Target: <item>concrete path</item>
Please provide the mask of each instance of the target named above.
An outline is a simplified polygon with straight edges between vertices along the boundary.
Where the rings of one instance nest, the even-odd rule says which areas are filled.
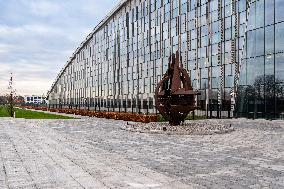
[[[280,121],[271,122],[262,120],[250,121],[242,119],[238,120],[221,120],[233,123],[237,129],[234,133],[222,135],[204,136],[179,136],[157,135],[125,132],[119,128],[126,122],[93,118],[85,118],[78,120],[35,120],[13,119],[0,119],[0,188],[64,188],[68,189],[77,188],[185,188],[284,188],[284,122]]]

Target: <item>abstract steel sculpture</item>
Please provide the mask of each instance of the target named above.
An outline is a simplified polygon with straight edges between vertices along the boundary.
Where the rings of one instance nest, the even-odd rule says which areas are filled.
[[[170,125],[174,125],[174,126],[178,125],[185,120],[190,111],[196,110],[195,101],[195,96],[199,94],[192,89],[191,82],[190,78],[186,70],[184,69],[180,59],[181,59],[179,52],[177,50],[176,54],[172,54],[172,55],[169,59],[169,64],[168,69],[163,78],[158,84],[156,88],[155,95],[155,104],[157,109],[162,115],[165,119],[169,121]]]

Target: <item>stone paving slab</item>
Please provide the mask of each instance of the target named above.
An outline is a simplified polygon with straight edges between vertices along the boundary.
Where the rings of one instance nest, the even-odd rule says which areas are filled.
[[[284,188],[284,121],[250,120],[242,119],[230,120],[214,120],[214,121],[230,123],[235,127],[236,131],[227,134],[203,136],[165,135],[160,135],[128,132],[120,129],[126,122],[120,121],[84,117],[83,119],[73,120],[44,120],[0,119],[0,188],[108,188],[217,188]]]

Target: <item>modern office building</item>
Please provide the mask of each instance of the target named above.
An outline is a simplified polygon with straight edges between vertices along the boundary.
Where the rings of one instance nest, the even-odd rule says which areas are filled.
[[[25,104],[42,104],[45,99],[44,97],[35,95],[25,95],[24,98]]]
[[[105,18],[81,44],[59,74],[51,88],[48,94],[51,106],[62,106],[72,108],[86,107],[98,110],[108,111],[155,112],[154,103],[154,91],[157,84],[161,79],[168,67],[168,57],[178,49],[181,53],[183,66],[187,69],[191,77],[193,88],[200,91],[201,95],[197,97],[197,104],[201,109],[209,111],[234,111],[237,116],[278,118],[284,113],[284,0],[123,0]]]

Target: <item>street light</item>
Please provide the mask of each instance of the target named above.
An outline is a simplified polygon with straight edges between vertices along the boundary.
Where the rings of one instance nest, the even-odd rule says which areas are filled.
[[[87,103],[87,98],[82,97],[82,100],[84,104],[84,109],[86,109]]]

